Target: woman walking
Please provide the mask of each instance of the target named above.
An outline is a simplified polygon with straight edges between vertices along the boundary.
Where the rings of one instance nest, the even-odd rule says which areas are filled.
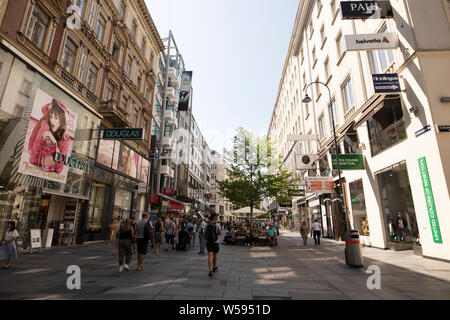
[[[15,227],[15,222],[11,221],[8,224],[8,229],[4,237],[3,241],[0,242],[0,260],[7,260],[7,263],[4,269],[9,269],[11,266],[11,260],[17,259],[17,250],[15,241],[19,235]]]
[[[162,234],[164,231],[164,227],[162,221],[160,217],[158,217],[155,225],[154,232],[154,237],[155,253],[158,254],[159,254],[159,248],[161,244],[162,240]]]
[[[307,221],[303,221],[300,228],[300,232],[304,242],[304,245],[308,244],[307,243],[308,235],[309,231],[308,233],[308,228],[306,222]]]
[[[129,265],[132,257],[132,245],[136,246],[134,243],[135,238],[135,234],[134,229],[131,225],[131,220],[127,219],[121,223],[117,236],[118,240],[116,246],[116,251],[118,248],[119,258],[119,272],[123,272],[124,267],[128,272],[130,269]]]

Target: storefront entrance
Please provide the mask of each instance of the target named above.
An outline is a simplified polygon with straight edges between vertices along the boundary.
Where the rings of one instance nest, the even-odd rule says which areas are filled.
[[[412,244],[418,241],[418,227],[412,197],[406,163],[404,162],[393,166],[378,174],[377,177],[379,188],[384,221],[387,237],[388,245],[403,244]]]

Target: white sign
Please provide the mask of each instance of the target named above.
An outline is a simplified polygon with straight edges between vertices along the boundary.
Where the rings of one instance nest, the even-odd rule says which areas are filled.
[[[43,235],[43,241],[45,245],[45,248],[50,248],[52,246],[52,242],[53,238],[54,230],[53,228],[47,228],[49,229],[45,229]]]
[[[399,47],[399,41],[397,33],[377,33],[375,34],[365,34],[345,35],[345,42],[347,51],[360,51],[369,50],[390,49],[394,49]]]
[[[314,134],[310,135],[288,135],[287,137],[287,141],[316,141],[318,140],[318,136],[317,134]]]
[[[41,231],[40,229],[31,229],[30,232],[31,248],[33,249],[38,248],[42,248]]]

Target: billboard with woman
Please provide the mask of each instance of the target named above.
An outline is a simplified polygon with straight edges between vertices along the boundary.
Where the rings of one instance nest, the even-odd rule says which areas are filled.
[[[62,183],[66,183],[69,168],[62,159],[68,159],[71,155],[78,118],[77,114],[68,108],[62,103],[38,88],[36,94],[30,117],[24,145],[18,171],[23,174],[29,175],[48,180]],[[54,157],[58,153],[58,157]]]

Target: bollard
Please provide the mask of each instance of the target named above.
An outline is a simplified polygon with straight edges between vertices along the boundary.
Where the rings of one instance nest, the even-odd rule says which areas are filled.
[[[363,263],[360,244],[359,233],[357,230],[351,230],[349,234],[349,239],[346,239],[345,244],[345,252],[346,264],[351,267],[357,268],[361,268],[363,267]]]

